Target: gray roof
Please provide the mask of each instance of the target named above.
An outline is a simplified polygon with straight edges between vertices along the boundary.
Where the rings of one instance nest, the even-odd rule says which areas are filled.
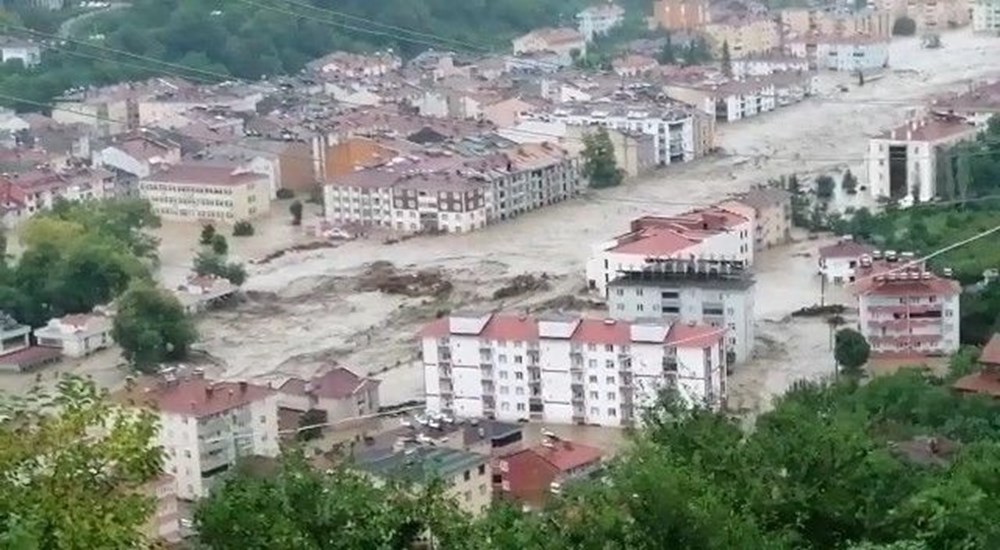
[[[783,189],[771,188],[755,188],[738,196],[736,200],[756,209],[767,208],[790,202],[791,198],[791,193]]]
[[[726,276],[710,275],[703,273],[676,273],[659,270],[647,270],[640,272],[629,272],[623,273],[609,283],[609,288],[626,287],[649,287],[667,289],[690,287],[725,290],[747,290],[755,285],[755,281],[751,273],[745,272],[738,275]]]
[[[425,483],[437,479],[446,480],[465,470],[469,470],[487,462],[486,456],[444,447],[416,447],[358,463],[359,468],[380,477],[416,483]]]

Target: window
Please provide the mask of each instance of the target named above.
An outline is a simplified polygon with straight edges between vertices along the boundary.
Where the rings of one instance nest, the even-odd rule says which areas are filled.
[[[523,380],[524,378],[524,373],[522,372],[515,372],[515,379],[518,380]]]
[[[624,289],[620,288],[619,288],[617,289],[616,290],[616,295],[619,296],[624,296]]]
[[[514,356],[514,362],[517,364],[522,364],[523,362],[523,356],[519,355],[515,355],[517,356]]]
[[[499,371],[499,378],[503,380],[509,379],[508,378],[508,372],[506,371]]]
[[[259,418],[260,424],[264,424],[266,423],[266,419],[265,415],[261,415]]]
[[[614,351],[614,346],[610,344],[606,344],[604,348],[605,352],[609,352],[610,353]]]
[[[520,386],[516,387],[515,388],[515,394],[518,395],[523,395],[524,393],[524,388]]]
[[[485,484],[480,484],[479,487],[479,491],[480,495],[485,495],[486,493],[486,488]]]
[[[504,411],[509,411],[510,407],[510,403],[508,402],[501,402],[501,410]]]
[[[472,497],[471,491],[466,491],[463,497],[465,501],[471,501],[471,497]]]
[[[486,469],[485,463],[478,466],[478,473],[480,476],[485,475]]]
[[[590,383],[592,383],[596,384],[598,381],[598,377],[595,375],[591,375],[588,380],[589,380]]]
[[[587,346],[587,350],[590,351],[596,351],[596,345],[592,343],[589,343]]]
[[[616,417],[617,415],[617,410],[614,408],[609,408],[608,411],[608,416],[611,417]]]
[[[609,359],[610,360],[606,360],[605,363],[606,368],[612,369],[615,368],[615,364],[614,361]]]
[[[618,398],[617,397],[615,392],[608,392],[607,395],[607,399],[610,401],[614,401]]]
[[[507,356],[504,354],[499,354],[498,357],[498,359],[500,363],[507,363]]]
[[[637,288],[635,292],[637,296],[643,296],[643,289],[641,288]]]
[[[642,304],[637,304],[636,306],[636,310],[640,312],[644,311],[644,305]]]
[[[185,456],[185,458],[191,458],[191,454],[190,450],[185,450],[184,454]]]
[[[606,383],[610,385],[614,385],[616,382],[616,378],[613,376],[608,376],[606,379]]]
[[[588,362],[588,367],[591,368],[597,368],[597,360],[595,359],[589,359]]]
[[[471,473],[469,470],[465,470],[463,473],[463,478],[465,481],[469,481],[471,478]]]
[[[590,415],[593,416],[597,416],[599,413],[599,409],[596,407],[591,407],[590,410]]]
[[[499,393],[502,395],[507,395],[509,392],[509,387],[507,386],[500,386],[499,391],[500,389]]]
[[[523,403],[517,403],[517,411],[522,411],[522,413],[525,409],[525,404]]]
[[[599,393],[596,391],[591,391],[589,394],[590,398],[595,400],[598,399],[599,399]]]

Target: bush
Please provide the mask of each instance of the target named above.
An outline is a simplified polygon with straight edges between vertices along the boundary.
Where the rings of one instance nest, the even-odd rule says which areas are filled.
[[[895,36],[914,36],[916,32],[916,23],[914,19],[906,16],[902,16],[895,21],[892,30],[892,34]]]
[[[294,198],[295,194],[293,190],[284,188],[282,188],[277,190],[276,195],[277,199],[289,199]]]
[[[200,244],[205,245],[211,245],[214,238],[216,234],[216,229],[212,224],[208,224],[203,227],[200,237]]]
[[[255,230],[252,224],[247,221],[243,220],[238,222],[234,225],[233,232],[233,236],[250,236],[254,235]]]

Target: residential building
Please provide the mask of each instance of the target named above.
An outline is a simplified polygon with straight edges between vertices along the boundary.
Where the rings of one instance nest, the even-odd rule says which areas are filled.
[[[982,369],[978,372],[967,375],[954,382],[952,387],[959,392],[972,394],[987,395],[996,399],[1000,398],[1000,333],[994,333],[987,344],[983,347],[978,359]]]
[[[653,18],[660,28],[672,31],[681,30],[687,31],[699,29],[708,24],[711,17],[708,0],[654,0],[653,7]]]
[[[192,274],[182,283],[175,288],[173,293],[183,307],[186,314],[191,315],[197,314],[225,301],[237,293],[239,289],[228,280],[224,278],[211,275],[200,276]]]
[[[229,223],[256,218],[268,212],[270,208],[270,183],[267,175],[248,171],[241,167],[232,165],[209,165],[186,162],[166,168],[140,180],[139,187],[140,197],[149,201],[155,213],[164,219],[175,221],[197,221],[206,220],[217,223]]]
[[[672,99],[684,102],[701,110],[719,122],[732,122],[774,110],[777,106],[777,95],[774,83],[763,78],[757,78],[737,81],[686,83],[681,82],[668,84],[663,87],[665,93]]]
[[[155,170],[164,165],[178,164],[181,160],[181,149],[179,144],[171,141],[155,138],[141,132],[110,141],[106,147],[96,149],[92,154],[92,165],[111,170],[115,175],[115,186],[114,195],[119,196],[138,196],[138,179],[147,177]]]
[[[529,54],[539,52],[551,52],[557,54],[564,64],[571,64],[575,56],[586,56],[587,39],[579,32],[574,29],[566,28],[540,28],[532,31],[511,41],[514,55]]]
[[[281,408],[304,412],[311,410],[318,410],[324,413],[328,422],[332,423],[355,419],[377,413],[380,405],[379,394],[380,381],[374,378],[360,377],[349,369],[342,367],[335,367],[308,380],[296,377],[288,379],[279,388],[279,404]]]
[[[5,355],[24,350],[30,346],[30,341],[31,327],[18,322],[10,315],[0,309],[0,355]]]
[[[111,346],[113,340],[111,335],[112,327],[112,320],[104,315],[93,313],[91,314],[74,314],[50,320],[46,326],[34,330],[34,336],[39,346],[59,349],[64,356],[78,358],[86,356]]]
[[[755,250],[762,250],[788,243],[791,238],[792,219],[791,204],[791,193],[782,189],[766,187],[753,187],[750,191],[737,195],[732,199],[723,202],[718,205],[727,210],[736,212],[754,221],[754,244]]]
[[[889,63],[889,38],[858,36],[844,37],[832,35],[810,35],[786,42],[787,50],[794,56],[809,60],[812,68],[819,70],[831,70],[853,72],[885,68]]]
[[[871,257],[875,251],[872,247],[856,242],[851,239],[843,239],[832,245],[825,246],[820,248],[818,266],[820,275],[825,278],[828,283],[838,285],[856,282],[856,274],[859,268],[862,257]]]
[[[734,78],[743,79],[748,77],[765,76],[781,72],[805,72],[810,70],[809,62],[802,58],[788,55],[776,54],[764,54],[766,55],[750,56],[732,60],[732,69]]]
[[[675,388],[685,401],[713,408],[721,408],[726,396],[726,360],[723,343],[724,329],[654,320],[631,323],[609,319],[585,319],[557,316],[533,318],[518,314],[456,313],[431,323],[421,332],[427,411],[463,418],[489,417],[504,421],[538,421],[561,424],[593,424],[605,426],[632,426],[641,422],[642,409],[654,403],[661,388]]]
[[[972,28],[974,32],[993,35],[1000,34],[1000,0],[975,0],[972,4]]]
[[[174,477],[178,499],[193,500],[206,496],[218,478],[241,458],[255,455],[273,457],[278,456],[277,394],[268,388],[243,382],[209,381],[200,370],[184,376],[168,369],[163,375],[126,381],[126,388],[115,394],[116,401],[123,406],[152,409],[158,417],[158,442],[164,452],[164,471]]]
[[[935,114],[960,117],[975,125],[978,130],[982,131],[986,129],[990,120],[1000,113],[1000,81],[975,86],[967,92],[935,99],[930,106],[931,112]]]
[[[602,129],[606,131],[613,147],[617,167],[627,175],[632,177],[655,170],[658,165],[657,136],[627,129],[621,130],[599,126],[570,125],[560,121],[546,122],[540,119],[524,121],[512,127],[499,130],[498,134],[519,144],[542,143],[556,139],[561,147],[567,150],[571,156],[580,156],[585,148],[584,138]]]
[[[609,283],[607,299],[609,314],[612,318],[633,322],[650,318],[660,318],[669,323],[692,323],[725,329],[725,347],[728,365],[744,362],[751,357],[754,345],[754,308],[755,282],[749,271],[738,262],[703,260],[669,259],[652,262],[644,269],[624,272]]]
[[[753,265],[754,249],[753,220],[740,214],[716,207],[711,207],[674,216],[649,216],[633,220],[629,232],[594,246],[592,255],[586,266],[586,275],[589,287],[606,298],[608,284],[622,273],[643,270],[653,261],[672,259],[688,259],[695,258],[731,262],[748,266]]]
[[[951,354],[960,348],[959,329],[961,288],[957,281],[929,272],[922,263],[913,261],[913,254],[905,254],[898,258],[888,252],[884,260],[875,260],[871,257],[861,258],[854,288],[859,310],[859,329],[871,346],[873,357],[903,355],[938,356]]]
[[[41,166],[19,174],[11,174],[5,177],[0,176],[0,188],[5,187],[9,189],[5,198],[10,201],[20,203],[20,208],[26,217],[52,207],[58,199],[66,200],[71,202],[93,200],[99,200],[113,193],[114,185],[114,174],[100,168],[79,167],[58,172],[45,166]],[[12,191],[17,187],[17,192]]]
[[[518,98],[509,98],[484,105],[481,110],[481,118],[491,123],[498,128],[506,128],[514,126],[523,119],[528,114],[537,110],[536,106]]]
[[[141,491],[145,496],[153,500],[155,504],[154,511],[145,524],[144,533],[152,542],[158,540],[168,543],[178,543],[182,538],[180,527],[180,513],[176,489],[176,482],[173,476],[163,474],[142,486]]]
[[[579,32],[585,39],[588,43],[592,41],[598,36],[605,35],[613,29],[621,24],[624,19],[625,11],[622,7],[610,2],[596,5],[587,8],[577,13],[576,17]]]
[[[507,456],[499,460],[498,465],[501,484],[498,496],[524,508],[541,509],[547,501],[550,495],[559,495],[568,484],[584,479],[598,471],[602,465],[602,452],[598,448],[559,438],[553,434],[544,438],[540,445]]]
[[[399,481],[420,487],[436,481],[441,482],[446,496],[451,497],[463,511],[475,515],[483,513],[488,509],[492,501],[492,472],[487,456],[446,447],[418,445],[401,450],[362,459],[357,462],[358,468],[378,479]]]
[[[974,9],[969,0],[906,0],[906,13],[917,22],[917,32],[922,34],[927,33],[941,32],[952,29],[969,25],[970,21],[970,12]]]
[[[864,9],[846,12],[837,10],[814,8],[785,8],[779,13],[783,30],[796,38],[815,33],[845,37],[863,36],[887,39],[891,37],[893,18],[889,11],[876,9]]]
[[[306,64],[307,69],[321,75],[334,75],[347,78],[380,77],[388,74],[401,68],[402,62],[399,57],[389,52],[379,52],[372,54],[357,54],[345,52],[334,52]]]
[[[957,143],[976,139],[977,129],[963,120],[952,117],[934,117],[911,120],[901,127],[892,130],[870,140],[866,162],[869,187],[871,195],[900,201],[904,205],[932,200],[937,194],[938,157]]]
[[[0,372],[7,372],[20,373],[57,361],[60,357],[59,350],[30,346],[31,327],[21,324],[15,319],[4,311],[0,311]]]
[[[323,147],[320,161],[322,168],[322,181],[326,181],[332,178],[349,174],[361,169],[377,166],[390,160],[398,155],[399,151],[391,148],[376,140],[359,136],[352,136]]]
[[[615,74],[622,77],[633,77],[654,71],[659,67],[658,61],[653,58],[636,54],[627,54],[612,60],[612,69]]]
[[[37,43],[33,41],[9,36],[2,36],[0,39],[0,62],[5,64],[12,61],[17,61],[27,68],[37,65],[41,62],[41,46]]]
[[[734,17],[725,21],[715,22],[704,25],[703,30],[709,38],[716,58],[721,56],[723,45],[728,43],[731,59],[737,59],[748,56],[768,53],[781,47],[781,38],[778,23],[768,17]]]

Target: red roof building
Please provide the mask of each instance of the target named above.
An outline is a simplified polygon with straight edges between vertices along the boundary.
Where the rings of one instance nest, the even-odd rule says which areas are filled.
[[[1000,399],[1000,333],[996,333],[991,338],[980,354],[979,361],[983,367],[980,372],[962,377],[953,384],[953,388],[961,392],[987,395]]]
[[[585,445],[548,437],[542,445],[521,451],[498,460],[501,480],[501,498],[509,499],[531,508],[539,508],[544,505],[549,496],[559,492],[564,484],[593,472],[601,466],[602,454],[599,449]]]
[[[378,411],[379,407],[379,392],[380,380],[359,376],[348,368],[336,367],[308,380],[300,378],[289,378],[279,389],[279,404],[282,408],[303,412],[314,409],[324,411],[329,422],[341,421],[366,416]]]

